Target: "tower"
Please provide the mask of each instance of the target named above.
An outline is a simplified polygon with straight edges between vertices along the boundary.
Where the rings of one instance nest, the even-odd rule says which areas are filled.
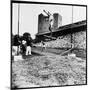
[[[62,16],[57,13],[55,13],[53,14],[54,20],[54,24],[53,25],[54,31],[61,26],[62,26]]]
[[[41,13],[40,15],[39,13],[38,20],[38,33],[41,34],[39,33],[44,33],[50,31],[48,30],[49,24],[49,20],[48,16],[46,16]]]

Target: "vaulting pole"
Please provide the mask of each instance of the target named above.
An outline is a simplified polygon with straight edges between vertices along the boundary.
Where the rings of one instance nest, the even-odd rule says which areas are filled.
[[[73,40],[72,29],[71,27],[71,48],[73,48],[73,44],[72,46]],[[72,26],[73,24],[73,5],[72,7]]]
[[[18,36],[19,34],[19,21],[20,15],[19,17],[20,13],[20,4],[18,4]]]
[[[61,55],[67,54],[67,53],[71,52],[72,54],[72,50],[74,49],[74,43],[73,45],[74,41],[73,42],[74,37],[72,31],[72,26],[71,28],[71,49],[68,50],[60,54]],[[71,23],[73,26],[73,5],[72,8],[72,18]]]
[[[19,24],[20,12],[20,4],[18,4],[18,37],[19,35]],[[19,53],[19,46],[18,44],[17,53],[18,55]],[[18,40],[19,42],[19,37]]]

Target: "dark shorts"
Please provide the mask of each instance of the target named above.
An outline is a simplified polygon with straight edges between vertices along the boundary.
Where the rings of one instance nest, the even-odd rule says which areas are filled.
[[[24,54],[26,53],[26,46],[25,45],[21,45],[21,53]]]

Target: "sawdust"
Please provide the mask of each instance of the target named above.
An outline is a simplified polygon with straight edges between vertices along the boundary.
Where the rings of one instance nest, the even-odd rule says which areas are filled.
[[[37,56],[30,58],[27,59],[23,61],[17,61],[12,63],[12,67],[13,71],[12,75],[13,77],[12,81],[13,86],[11,87],[35,87],[46,86],[50,86],[57,85],[55,86],[66,85],[70,85],[85,84],[86,82],[86,60],[80,59],[76,57],[61,56],[57,55],[55,56]]]

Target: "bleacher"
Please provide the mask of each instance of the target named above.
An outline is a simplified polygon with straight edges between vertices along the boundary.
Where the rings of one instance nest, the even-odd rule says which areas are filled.
[[[37,37],[41,39],[38,40],[42,40],[45,41],[46,45],[47,43],[47,47],[56,48],[71,48],[71,42],[73,44],[75,48],[86,49],[86,29],[87,25],[86,24],[86,20],[82,21],[75,23],[60,27],[60,29],[59,27],[57,31],[56,29],[56,33],[54,30],[52,38],[53,37],[57,38],[56,39],[52,39],[48,37],[45,37],[45,35],[49,36],[50,33],[37,34]]]

